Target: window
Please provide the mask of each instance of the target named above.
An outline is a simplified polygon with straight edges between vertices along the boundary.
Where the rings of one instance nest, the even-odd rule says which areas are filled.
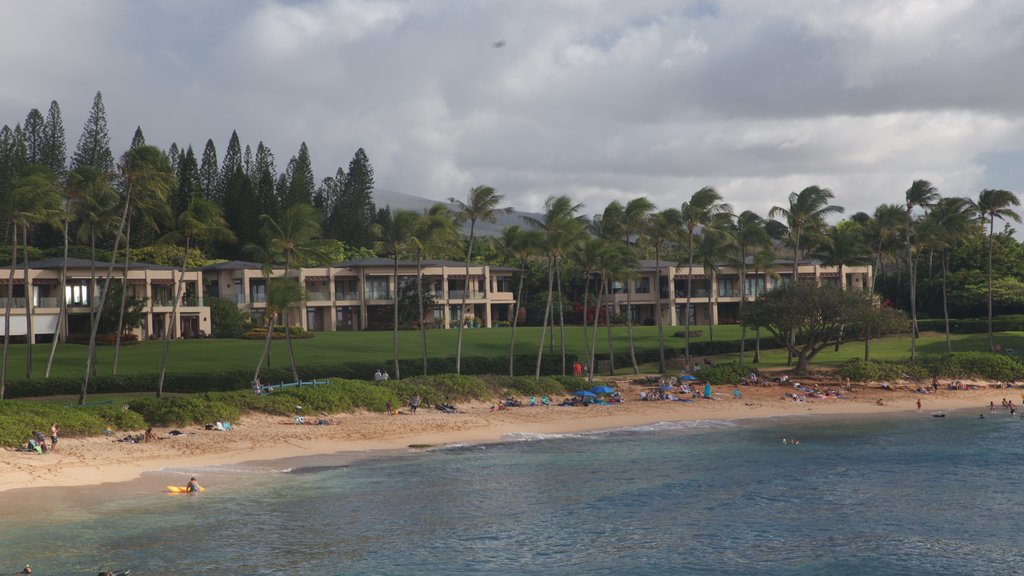
[[[365,296],[367,300],[383,300],[390,299],[388,280],[386,277],[366,277],[366,285]]]
[[[650,285],[650,278],[645,276],[641,278],[636,281],[636,294],[647,294],[651,292]]]

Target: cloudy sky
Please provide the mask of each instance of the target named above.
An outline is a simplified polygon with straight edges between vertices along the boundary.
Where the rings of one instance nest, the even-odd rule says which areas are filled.
[[[261,140],[274,150],[280,170],[304,140],[309,145],[318,179],[331,174],[363,146],[375,167],[377,187],[443,200],[482,183],[494,186],[519,210],[537,210],[549,194],[567,194],[596,213],[611,200],[647,195],[661,207],[677,206],[703,185],[715,185],[736,208],[766,211],[789,194],[812,184],[830,188],[849,213],[900,200],[913,179],[928,178],[946,195],[975,195],[983,188],[1005,188],[1024,194],[1024,4],[1018,0],[525,0],[112,1],[68,0],[5,4],[5,31],[0,36],[0,124],[21,122],[33,106],[44,111],[54,98],[62,107],[71,152],[96,91],[102,90],[115,154],[125,149],[137,124],[152,145],[192,144],[198,154],[209,137],[222,153],[233,128],[253,148]]]

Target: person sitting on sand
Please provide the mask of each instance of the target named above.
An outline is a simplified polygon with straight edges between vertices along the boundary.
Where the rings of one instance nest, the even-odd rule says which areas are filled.
[[[193,476],[190,480],[186,486],[186,492],[192,493],[193,492],[197,492],[201,491],[201,487],[198,483],[197,479]]]
[[[882,399],[880,398],[876,400],[876,405],[880,406],[884,406],[884,403]]]
[[[144,441],[145,442],[155,441],[160,440],[153,431],[153,427],[149,427],[145,432]]]

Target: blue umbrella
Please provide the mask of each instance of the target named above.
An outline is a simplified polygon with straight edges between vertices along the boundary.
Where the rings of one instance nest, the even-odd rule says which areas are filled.
[[[664,391],[673,390],[673,387],[668,385],[664,385],[660,387],[660,390]]]
[[[680,375],[679,380],[689,381],[693,381],[697,380],[697,378],[689,374],[685,374],[681,376]]]
[[[612,388],[607,386],[597,386],[589,390],[596,394],[612,394],[616,391]]]
[[[574,395],[582,397],[596,397],[596,394],[588,390],[580,390],[575,392],[574,391]]]

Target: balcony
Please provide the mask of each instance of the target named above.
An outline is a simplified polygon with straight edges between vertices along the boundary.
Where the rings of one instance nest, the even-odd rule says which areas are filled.
[[[39,297],[35,299],[34,306],[40,308],[60,308],[60,299],[57,297]]]
[[[740,291],[737,289],[728,289],[720,288],[718,291],[718,297],[736,298],[740,297]]]
[[[186,307],[200,307],[204,306],[203,298],[185,296],[182,299],[181,306]]]
[[[339,291],[335,292],[335,300],[340,301],[359,301],[359,292],[354,290],[350,291]]]
[[[331,301],[331,294],[328,292],[306,292],[306,301]]]
[[[174,303],[174,297],[162,297],[154,296],[151,300],[152,306],[157,307],[173,307]]]
[[[8,300],[10,300],[10,306],[13,308],[24,308],[26,303],[25,298],[23,297],[16,297],[11,299],[5,298],[0,298],[0,307],[6,308],[8,304]]]
[[[390,300],[391,298],[389,290],[385,289],[381,290],[369,289],[365,291],[365,300]]]
[[[250,297],[250,302],[255,303],[265,303],[267,298],[265,293],[253,293]]]
[[[482,299],[487,296],[484,292],[473,290],[468,291],[462,290],[448,290],[448,300],[450,301],[463,299],[465,297],[468,299]]]

